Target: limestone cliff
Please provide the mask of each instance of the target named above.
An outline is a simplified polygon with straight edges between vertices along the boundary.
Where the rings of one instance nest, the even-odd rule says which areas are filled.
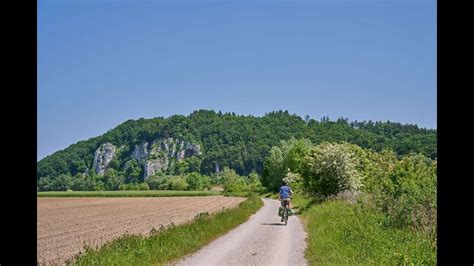
[[[156,139],[150,143],[145,142],[140,145],[136,145],[132,156],[143,166],[143,178],[147,179],[148,177],[167,170],[186,158],[193,156],[198,156],[202,154],[200,145],[179,139],[173,138],[167,138],[163,139]]]
[[[108,142],[104,143],[95,151],[94,156],[93,168],[97,174],[102,175],[103,175],[108,166],[110,162],[113,158],[116,152],[116,147],[112,144]]]

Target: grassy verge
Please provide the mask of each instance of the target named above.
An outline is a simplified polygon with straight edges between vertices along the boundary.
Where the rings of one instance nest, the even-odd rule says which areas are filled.
[[[295,195],[294,205],[303,210],[301,215],[308,234],[308,245],[306,256],[311,265],[351,265],[355,264],[372,265],[415,264],[436,265],[436,249],[427,238],[408,229],[399,229],[383,226],[384,215],[373,210],[362,209],[344,202],[335,200],[314,204],[314,200]]]
[[[37,192],[37,197],[169,197],[192,196],[208,196],[221,195],[221,192],[215,191],[183,191],[161,190],[149,190],[147,191],[76,191],[70,192],[66,191],[48,192]]]
[[[135,235],[126,235],[121,237],[106,244],[97,250],[89,249],[82,255],[76,258],[74,264],[81,265],[163,265],[179,258],[187,254],[195,251],[216,238],[226,233],[238,225],[244,222],[264,204],[257,195],[250,196],[236,208],[230,209],[211,215],[202,214],[193,221],[189,223],[160,230],[147,237]]]

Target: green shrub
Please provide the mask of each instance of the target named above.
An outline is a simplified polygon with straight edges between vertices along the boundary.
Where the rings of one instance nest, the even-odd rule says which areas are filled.
[[[411,155],[404,157],[396,166],[390,177],[393,183],[393,190],[390,191],[391,200],[387,202],[386,206],[389,214],[391,224],[399,226],[411,226],[415,229],[425,231],[435,236],[437,212],[437,187],[436,164],[428,158],[422,155]]]
[[[357,169],[360,163],[360,158],[357,152],[363,153],[362,149],[356,145],[344,143],[330,143],[326,142],[312,148],[309,153],[305,158],[306,161],[305,170],[306,175],[304,180],[305,186],[309,192],[313,192],[320,193],[326,196],[338,194],[338,192],[347,190],[352,191],[358,191],[362,186],[363,175]]]
[[[157,176],[152,176],[147,178],[145,181],[149,186],[151,190],[165,190],[169,189],[169,180],[170,176],[160,175],[155,175]]]
[[[189,190],[202,190],[205,188],[209,187],[210,183],[209,177],[205,176],[202,175],[197,172],[192,172],[194,173],[187,174],[185,178],[186,181],[189,185]]]
[[[81,174],[75,177],[71,185],[71,189],[75,191],[90,191],[95,190],[99,187],[95,178],[91,176],[85,176]]]
[[[111,191],[120,189],[119,188],[119,186],[125,182],[125,177],[120,175],[113,169],[108,169],[103,176],[104,184],[105,189]]]
[[[44,178],[40,178],[37,183],[37,190],[40,191],[54,191],[54,189],[52,183],[52,179],[51,179],[47,177],[42,177]]]
[[[310,141],[306,139],[298,139],[292,138],[287,141],[280,141],[280,145],[272,147],[269,154],[264,163],[264,170],[262,174],[262,184],[270,190],[276,192],[279,188],[282,180],[289,171],[301,173],[306,166],[305,157],[308,153],[312,145]]]
[[[148,187],[152,190],[158,190],[159,188],[160,182],[160,176],[150,176],[144,181],[150,186]]]
[[[236,171],[227,167],[224,167],[223,171],[219,174],[222,176],[224,191],[225,192],[237,192],[246,191],[247,189],[246,184],[244,179],[235,172]]]
[[[150,190],[150,188],[148,184],[146,183],[141,183],[138,188],[138,190],[142,190],[142,191],[146,190]]]
[[[251,172],[248,176],[244,177],[244,180],[247,186],[247,189],[252,192],[259,193],[263,192],[266,190],[264,186],[262,185],[260,176],[255,172]]]
[[[385,151],[381,153],[370,153],[369,157],[371,161],[370,165],[368,164],[365,182],[366,185],[364,189],[367,194],[361,201],[365,206],[375,208],[385,213],[386,217],[384,223],[390,226],[394,226],[399,228],[410,227],[416,231],[423,232],[429,235],[434,244],[436,240],[437,210],[437,185],[436,162],[422,155],[411,155],[405,156],[398,160],[392,152]]]
[[[223,185],[223,179],[222,177],[219,173],[215,173],[210,176],[210,181],[211,185]]]
[[[189,186],[185,179],[179,176],[175,176],[169,179],[169,189],[174,190],[187,190]]]

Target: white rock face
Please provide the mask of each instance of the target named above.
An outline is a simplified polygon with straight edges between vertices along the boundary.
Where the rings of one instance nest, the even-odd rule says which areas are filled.
[[[135,149],[133,153],[133,157],[138,161],[141,162],[148,157],[149,152],[148,151],[148,143],[143,143],[143,144],[139,146],[137,145],[136,144]]]
[[[166,170],[167,166],[167,162],[165,160],[164,162],[158,159],[154,159],[156,160],[150,160],[146,161],[146,163],[144,167],[144,179],[146,179],[150,176],[152,176],[162,171]]]
[[[103,175],[107,167],[114,156],[116,151],[116,147],[112,144],[107,142],[107,143],[102,144],[95,152],[94,157],[93,168],[96,172],[97,174],[102,175]]]
[[[132,156],[142,164],[144,171],[144,179],[166,170],[174,166],[178,162],[195,155],[202,155],[201,149],[199,145],[184,141],[180,139],[168,138],[164,139],[156,139],[151,144],[145,143],[136,146]]]

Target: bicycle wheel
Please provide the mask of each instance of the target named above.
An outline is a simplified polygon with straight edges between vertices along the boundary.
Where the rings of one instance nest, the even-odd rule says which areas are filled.
[[[288,221],[288,207],[285,207],[284,217],[285,227],[287,225]]]

